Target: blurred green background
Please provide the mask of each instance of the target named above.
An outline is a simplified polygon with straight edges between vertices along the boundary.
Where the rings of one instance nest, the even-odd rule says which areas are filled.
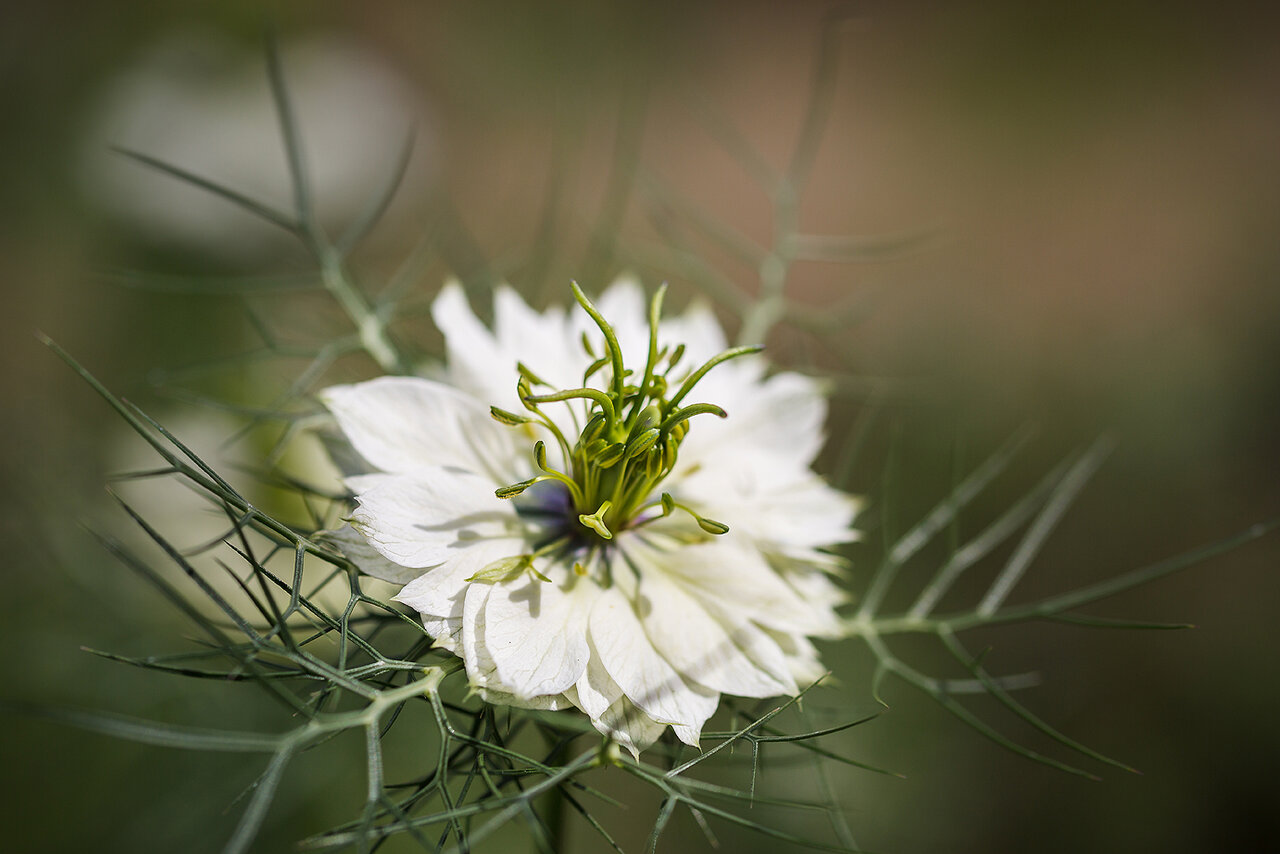
[[[5,699],[107,709],[182,723],[247,728],[276,722],[253,687],[179,682],[90,657],[82,645],[137,655],[170,650],[190,628],[84,533],[126,527],[102,490],[108,472],[146,464],[124,427],[32,334],[44,330],[114,388],[213,447],[233,429],[219,415],[159,393],[156,373],[239,352],[252,337],[239,300],[223,296],[156,293],[123,286],[108,273],[122,268],[169,275],[306,272],[306,259],[264,225],[105,153],[110,144],[135,146],[284,204],[289,199],[260,56],[268,22],[278,30],[326,222],[348,221],[391,166],[408,126],[418,130],[404,190],[355,265],[374,289],[430,234],[416,286],[427,297],[451,269],[478,283],[505,276],[535,302],[561,298],[570,277],[596,287],[623,266],[655,282],[679,202],[767,246],[774,215],[766,194],[724,142],[744,139],[776,170],[788,163],[810,96],[826,3],[278,3],[269,15],[250,2],[83,4],[61,1],[7,9],[1,30],[0,263],[3,284],[3,480]],[[839,50],[827,123],[799,208],[802,231],[836,235],[931,231],[928,250],[854,265],[807,263],[794,268],[789,294],[819,315],[847,299],[867,301],[862,319],[824,338],[781,331],[770,340],[776,361],[848,371],[831,423],[833,467],[855,419],[875,406],[880,418],[849,486],[875,494],[891,440],[899,447],[893,512],[900,519],[925,512],[949,485],[957,447],[970,464],[1023,423],[1038,424],[1038,439],[987,505],[993,513],[1068,450],[1108,430],[1120,447],[1054,536],[1019,596],[1062,590],[1223,538],[1280,513],[1280,58],[1275,21],[1258,7],[1089,2],[1059,8],[910,2],[856,4],[832,37]],[[1008,754],[902,687],[889,688],[890,714],[832,740],[839,751],[907,774],[906,781],[838,771],[841,797],[860,844],[882,852],[1263,851],[1280,833],[1274,802],[1280,714],[1279,541],[1275,536],[1097,609],[1108,615],[1196,623],[1195,631],[1136,633],[1026,626],[991,634],[993,668],[1043,675],[1025,702],[1071,735],[1144,771],[1088,783]],[[230,832],[258,760],[134,746],[10,714],[3,725],[5,848],[16,851],[218,851]],[[364,787],[357,744],[349,767],[314,761],[290,772],[256,849],[270,852],[350,815]],[[826,653],[842,685],[814,701],[827,717],[867,713],[869,662],[853,643]],[[259,305],[314,335],[333,320],[323,299],[287,296]],[[284,373],[225,372],[208,390],[262,402],[279,390]],[[695,237],[688,247],[728,280],[752,290],[752,268]],[[653,816],[648,800],[607,819],[638,850]],[[659,850],[699,850],[705,843],[687,816],[675,823]],[[883,507],[872,508],[868,543],[854,553],[856,584],[874,563]],[[724,831],[732,850],[778,850],[778,845]],[[668,271],[677,302],[697,283]],[[334,379],[372,371],[358,361],[335,368]],[[427,319],[402,334],[432,341]]]

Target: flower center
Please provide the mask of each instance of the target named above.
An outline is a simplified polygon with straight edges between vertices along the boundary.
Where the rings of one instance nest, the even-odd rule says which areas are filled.
[[[493,418],[507,425],[542,424],[558,444],[564,464],[557,468],[548,463],[546,443],[539,439],[532,448],[538,476],[495,490],[498,498],[514,498],[538,482],[558,481],[567,491],[575,518],[565,535],[581,543],[601,544],[612,539],[618,532],[639,526],[679,510],[690,514],[709,535],[728,532],[727,525],[701,516],[657,488],[676,465],[679,449],[694,416],[709,413],[726,418],[724,410],[712,403],[684,403],[692,389],[715,366],[730,359],[760,351],[760,347],[736,347],[718,354],[677,382],[675,374],[686,349],[683,344],[671,349],[659,346],[658,331],[665,285],[656,292],[649,306],[649,347],[644,369],[639,375],[625,367],[615,331],[576,284],[572,285],[575,299],[604,335],[604,352],[598,357],[585,333],[581,342],[591,361],[583,373],[582,387],[558,390],[520,363],[517,392],[528,416],[490,407]],[[556,402],[568,405],[577,400],[587,401],[584,426],[573,442],[540,407]],[[593,377],[608,371],[604,390],[589,385]]]

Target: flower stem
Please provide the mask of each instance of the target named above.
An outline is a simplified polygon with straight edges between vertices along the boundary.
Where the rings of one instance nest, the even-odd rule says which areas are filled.
[[[361,345],[383,370],[389,373],[404,373],[403,361],[387,334],[385,321],[368,303],[366,299],[350,279],[336,251],[330,247],[324,246],[317,253],[324,287],[337,301],[356,327]]]
[[[543,815],[548,832],[549,850],[561,854],[566,850],[565,826],[566,822],[565,798],[563,790],[560,786],[555,786],[546,794],[546,803]]]

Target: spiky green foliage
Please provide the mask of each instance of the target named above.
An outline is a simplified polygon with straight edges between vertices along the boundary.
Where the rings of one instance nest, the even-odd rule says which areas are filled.
[[[58,346],[48,342],[154,450],[163,464],[128,478],[178,478],[227,518],[223,535],[185,552],[122,499],[119,504],[169,566],[160,567],[114,537],[100,536],[105,548],[159,591],[199,632],[198,650],[144,658],[98,653],[114,661],[189,678],[255,684],[276,701],[287,717],[271,732],[200,729],[102,714],[45,710],[53,718],[108,735],[176,748],[261,754],[266,758],[224,850],[241,853],[251,846],[291,762],[304,752],[329,750],[337,736],[354,731],[364,745],[366,794],[350,818],[303,841],[305,849],[372,851],[394,836],[428,851],[472,851],[506,824],[521,823],[537,851],[559,851],[565,810],[578,814],[594,833],[589,850],[623,850],[595,811],[612,798],[593,783],[601,769],[629,775],[657,794],[659,803],[647,848],[655,852],[672,817],[684,810],[710,835],[711,819],[815,850],[858,851],[826,771],[830,762],[879,771],[829,749],[821,739],[871,719],[864,713],[836,726],[810,727],[795,698],[762,709],[729,706],[729,730],[704,734],[704,752],[695,755],[665,741],[636,762],[603,743],[581,716],[494,709],[469,696],[458,660],[436,649],[415,617],[376,593],[320,532],[336,526],[348,507],[344,496],[323,491],[273,467],[277,456],[317,411],[307,400],[338,361],[364,353],[384,372],[412,372],[425,357],[396,338],[395,322],[412,315],[417,253],[374,300],[356,284],[348,256],[385,212],[411,154],[410,142],[363,213],[335,240],[317,222],[299,131],[278,56],[272,49],[267,63],[294,188],[294,208],[285,212],[139,151],[126,156],[222,198],[297,238],[315,260],[316,276],[196,281],[122,274],[127,283],[165,290],[220,293],[245,299],[311,289],[329,294],[350,323],[349,333],[310,344],[283,344],[278,325],[251,312],[263,346],[227,361],[167,375],[173,385],[209,373],[291,358],[305,361],[286,390],[267,406],[242,406],[188,392],[184,396],[244,415],[248,431],[265,424],[282,427],[255,479],[294,494],[306,512],[300,519],[265,509],[155,420],[108,390]],[[993,675],[964,638],[971,630],[1025,621],[1151,627],[1092,618],[1079,609],[1222,553],[1272,530],[1274,523],[1255,526],[1220,543],[1082,588],[1024,603],[1011,598],[1055,527],[1105,458],[1111,443],[1104,439],[1070,457],[967,539],[955,534],[983,491],[1012,466],[1029,437],[1023,432],[968,474],[923,518],[887,538],[878,563],[848,616],[848,630],[875,662],[873,693],[894,676],[1002,746],[1066,771],[1090,773],[1016,742],[966,704],[969,697],[989,697],[1071,753],[1126,768],[1057,731],[1013,695],[1035,677]],[[838,16],[823,29],[807,111],[790,161],[779,171],[712,109],[700,109],[708,130],[766,196],[774,212],[773,244],[762,247],[707,214],[641,166],[634,139],[620,131],[615,174],[581,276],[588,280],[621,263],[693,283],[740,318],[742,342],[762,341],[780,324],[820,336],[843,332],[868,309],[862,299],[818,313],[788,299],[788,276],[797,262],[849,263],[917,249],[928,233],[871,238],[813,234],[799,228],[799,200],[812,169],[836,87]],[[822,800],[791,800],[756,791],[757,776],[764,753],[812,763]],[[430,744],[435,760],[409,779],[392,779],[384,768],[385,741],[409,728],[412,738]],[[1004,548],[1008,552],[985,593],[961,610],[936,613],[945,596],[967,572],[988,565]],[[777,829],[751,812],[755,805],[819,813],[830,827],[807,838]],[[692,239],[705,240],[759,272],[757,288],[742,288],[692,249]],[[895,646],[907,634],[935,639],[941,659],[959,664],[963,678],[930,675],[938,659],[912,664]],[[633,192],[662,239],[654,245],[620,241],[616,230]],[[874,422],[874,404],[851,434],[837,439],[843,464],[834,479],[845,481]],[[934,546],[945,536],[949,544],[905,609],[886,609],[891,594],[920,576],[903,570],[937,558]],[[735,751],[750,758],[742,786],[712,782],[700,775]],[[435,228],[458,237],[463,227],[441,202]],[[472,263],[454,265],[475,284],[486,283],[471,246]],[[891,479],[873,505],[893,506]],[[640,116],[628,112],[622,131],[640,126]],[[859,379],[850,373],[834,380],[856,387]]]

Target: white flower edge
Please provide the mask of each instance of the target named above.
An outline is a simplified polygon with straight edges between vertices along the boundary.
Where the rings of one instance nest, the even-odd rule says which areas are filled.
[[[555,342],[575,341],[590,326],[557,310],[535,312],[507,287],[496,291],[494,330],[476,320],[456,284],[445,286],[432,308],[450,357],[443,381],[397,377],[328,389],[321,395],[353,449],[376,470],[346,479],[359,504],[350,524],[331,538],[363,572],[405,586],[395,598],[417,610],[436,644],[463,658],[471,685],[487,702],[545,709],[577,707],[603,732],[637,755],[670,725],[681,740],[695,746],[722,693],[756,698],[792,693],[824,672],[809,637],[840,634],[834,608],[846,598],[823,574],[835,566],[825,548],[853,539],[858,501],[826,485],[809,467],[821,444],[826,408],[816,381],[785,371],[764,379],[764,361],[756,356],[716,367],[698,389],[732,414],[726,421],[707,419],[692,428],[690,446],[663,487],[714,517],[734,520],[730,533],[709,543],[682,545],[692,526],[672,519],[620,534],[609,557],[611,584],[604,585],[559,561],[537,567],[549,582],[527,574],[491,584],[473,579],[487,564],[528,551],[527,524],[491,490],[528,476],[530,433],[489,419],[489,403],[513,407],[516,359],[552,382],[579,383],[585,357]],[[622,280],[599,299],[626,351],[647,339],[643,296],[637,283]],[[661,326],[663,337],[686,336],[692,366],[724,348],[724,337],[709,310],[697,305]]]

